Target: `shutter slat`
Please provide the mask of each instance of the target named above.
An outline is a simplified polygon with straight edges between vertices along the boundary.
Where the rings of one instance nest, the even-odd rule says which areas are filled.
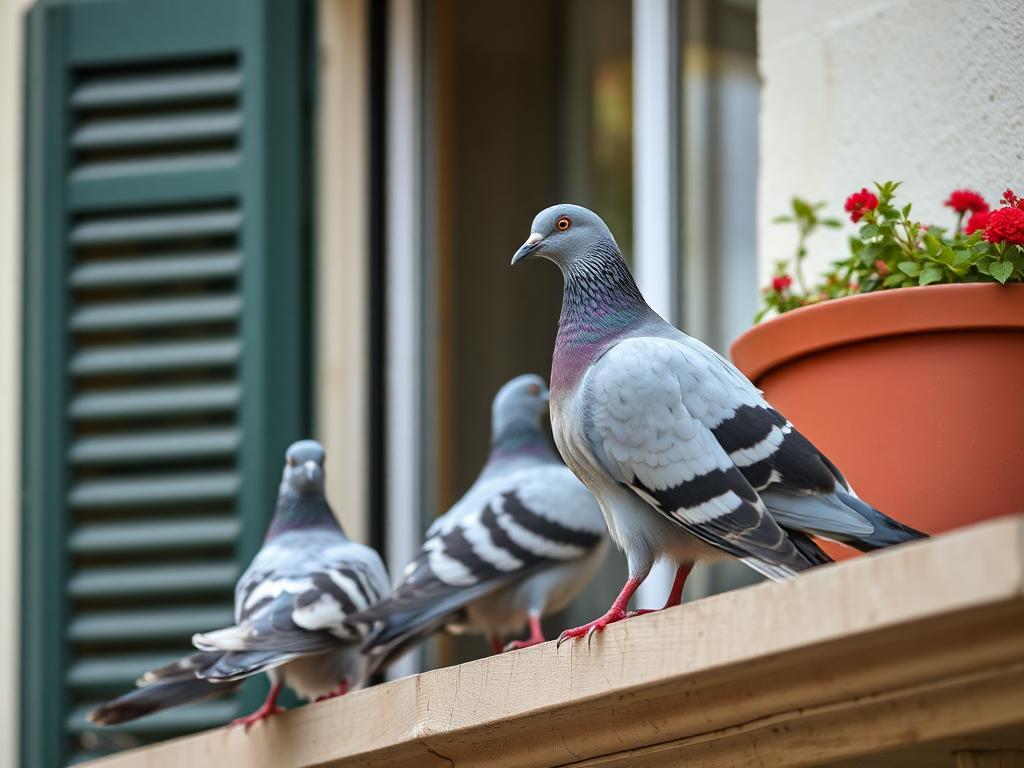
[[[70,578],[68,592],[74,598],[105,598],[136,597],[187,594],[231,593],[239,573],[235,562],[189,562],[156,564],[122,567],[101,567],[81,569]]]
[[[163,326],[188,325],[235,319],[240,313],[241,299],[237,294],[222,296],[207,296],[191,298],[122,302],[96,303],[75,310],[71,315],[70,326],[73,331],[105,331],[129,328],[150,328]]]
[[[235,339],[224,339],[214,341],[176,342],[87,348],[73,355],[70,364],[70,370],[73,375],[81,375],[157,371],[167,369],[199,368],[230,365],[238,360],[241,350],[241,343]]]
[[[105,181],[123,182],[125,177],[146,177],[145,182],[152,184],[152,176],[162,177],[237,168],[240,158],[235,150],[208,150],[167,154],[154,153],[143,158],[93,161],[80,163],[71,175],[72,194],[76,194],[76,186]],[[148,196],[137,202],[161,201],[162,196]]]
[[[111,687],[126,688],[132,687],[137,679],[150,670],[169,664],[184,654],[182,650],[175,653],[138,653],[107,656],[90,657],[76,661],[70,667],[67,677],[68,683],[76,689],[90,689]]]
[[[239,534],[241,526],[236,517],[203,517],[182,519],[147,521],[120,521],[109,523],[87,523],[76,527],[69,540],[70,552],[79,555],[138,553],[231,546]]]
[[[165,155],[133,160],[99,160],[83,162],[68,176],[68,204],[80,211],[91,211],[128,206],[179,205],[221,201],[236,194],[241,181],[239,152],[218,150]]]
[[[227,626],[233,623],[233,610],[226,606],[187,605],[149,609],[106,611],[79,611],[68,627],[68,637],[72,642],[96,644],[113,643],[122,644],[128,639],[135,641],[162,641],[184,643],[195,633]]]
[[[235,136],[241,127],[241,117],[235,110],[212,112],[178,113],[148,117],[119,119],[101,119],[84,122],[71,135],[71,146],[77,149],[146,146],[170,143],[179,143],[216,140]]]
[[[128,419],[144,416],[152,416],[223,412],[233,410],[239,404],[241,391],[237,383],[228,384],[168,387],[159,388],[153,387],[86,392],[73,397],[69,410],[70,418],[80,421],[92,419]]]
[[[142,478],[82,481],[74,485],[69,494],[69,504],[76,509],[84,509],[108,507],[123,507],[139,505],[172,505],[187,502],[220,501],[232,499],[239,488],[239,478],[236,472],[214,472],[210,473],[184,473]]]
[[[208,252],[204,253],[88,262],[75,267],[71,272],[69,283],[74,289],[92,288],[178,282],[233,277],[241,270],[241,255],[237,253]]]
[[[72,106],[78,108],[119,107],[196,101],[233,96],[239,92],[241,85],[241,76],[236,66],[212,67],[203,71],[184,73],[167,73],[140,75],[96,77],[84,81],[72,90],[70,101]]]
[[[68,457],[74,464],[87,465],[107,463],[111,465],[158,461],[167,461],[183,458],[203,458],[233,455],[239,446],[240,434],[236,427],[214,429],[171,430],[160,432],[119,434],[83,437],[73,441]]]
[[[78,246],[143,241],[176,240],[196,237],[237,234],[243,218],[236,209],[206,211],[139,216],[101,217],[86,220],[72,227],[70,234],[70,243]]]

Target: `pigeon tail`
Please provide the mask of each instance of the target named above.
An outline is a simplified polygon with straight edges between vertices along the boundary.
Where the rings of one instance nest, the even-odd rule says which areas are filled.
[[[126,722],[167,709],[210,697],[228,694],[238,687],[239,683],[215,683],[193,677],[152,683],[123,695],[89,712],[86,719],[98,725],[114,725]]]
[[[928,538],[928,535],[889,517],[855,496],[838,490],[835,495],[846,505],[861,515],[871,523],[874,529],[871,534],[847,537],[839,540],[861,551],[868,552],[911,541]]]

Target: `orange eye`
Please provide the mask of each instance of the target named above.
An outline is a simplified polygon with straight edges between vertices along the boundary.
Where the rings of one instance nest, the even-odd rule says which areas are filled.
[[[528,391],[531,396],[536,396],[540,394],[540,386],[536,384],[532,384],[528,386]]]
[[[290,467],[294,467],[295,465],[295,461],[293,457],[289,456],[288,456],[286,460],[287,465]]]
[[[555,225],[557,230],[563,232],[569,229],[572,223],[570,219],[566,216],[560,216],[556,221]]]

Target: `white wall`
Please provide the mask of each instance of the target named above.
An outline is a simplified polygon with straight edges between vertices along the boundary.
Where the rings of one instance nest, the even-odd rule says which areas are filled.
[[[829,203],[829,211],[838,216],[847,195],[874,180],[903,180],[904,200],[914,200],[915,210],[927,223],[950,224],[951,218],[941,204],[950,189],[973,186],[993,204],[1006,187],[1024,188],[1024,15],[1021,0],[912,0],[850,3],[846,0],[761,0],[759,7],[760,68],[763,80],[759,198],[759,258],[762,278],[778,258],[789,256],[794,244],[793,230],[768,222],[785,209],[792,194]],[[828,232],[811,241],[810,276],[841,253],[845,233]]]
[[[17,751],[17,721],[15,715],[18,696],[18,644],[20,509],[20,455],[19,428],[21,272],[21,148],[22,14],[28,3],[24,0],[0,0],[0,585],[0,680],[0,766],[15,766]]]

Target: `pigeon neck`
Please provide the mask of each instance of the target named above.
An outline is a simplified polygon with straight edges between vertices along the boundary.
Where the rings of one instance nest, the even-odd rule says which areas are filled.
[[[275,512],[266,536],[266,542],[283,533],[296,530],[331,530],[343,533],[341,527],[323,496],[303,496],[289,490],[282,490],[278,498]]]
[[[552,389],[572,388],[590,364],[612,345],[653,314],[643,298],[616,245],[610,241],[599,241],[588,253],[578,256],[563,267],[564,281],[563,302],[558,327],[552,376]]]
[[[510,458],[533,457],[540,459],[555,458],[549,443],[538,422],[538,417],[521,416],[516,418],[501,420],[495,418],[492,428],[492,441],[488,464]]]

